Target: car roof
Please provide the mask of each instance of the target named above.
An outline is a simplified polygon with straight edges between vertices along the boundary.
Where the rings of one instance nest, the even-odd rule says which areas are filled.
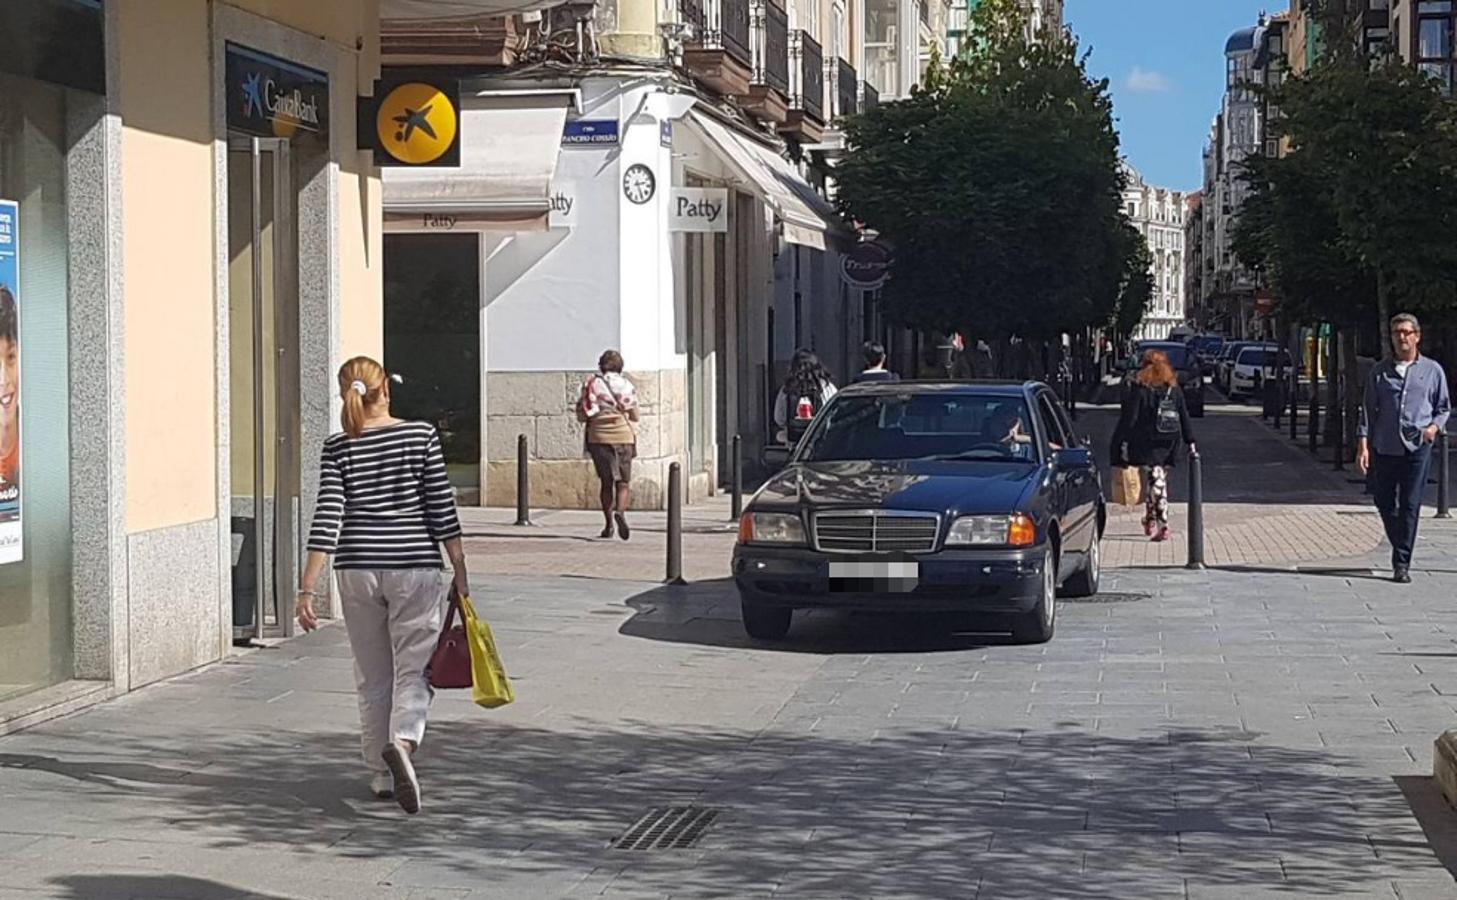
[[[1027,391],[1044,387],[1039,381],[986,380],[902,380],[865,382],[845,386],[839,393],[853,395],[892,395],[910,392],[922,394],[943,393],[974,394],[1011,397],[1023,397]]]
[[[1181,342],[1171,341],[1140,341],[1136,346],[1144,348],[1168,348],[1187,349],[1187,345]]]

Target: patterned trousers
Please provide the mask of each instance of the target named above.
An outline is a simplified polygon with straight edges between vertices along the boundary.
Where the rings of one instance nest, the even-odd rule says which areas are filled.
[[[1145,523],[1162,527],[1168,525],[1169,515],[1168,484],[1167,480],[1168,470],[1162,466],[1143,467],[1143,475],[1147,488],[1145,503],[1146,508]]]

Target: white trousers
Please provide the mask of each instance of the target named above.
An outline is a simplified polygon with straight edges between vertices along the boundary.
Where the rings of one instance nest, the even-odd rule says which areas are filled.
[[[404,569],[396,570],[340,570],[336,572],[345,622],[354,658],[362,732],[362,751],[366,767],[377,774],[388,771],[382,760],[383,750],[391,740],[409,740],[418,745],[423,739],[429,705],[433,694],[424,673],[437,642],[442,622],[446,585],[444,572],[431,569]]]

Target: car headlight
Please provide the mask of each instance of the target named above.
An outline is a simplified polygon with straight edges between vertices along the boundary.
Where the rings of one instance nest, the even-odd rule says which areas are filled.
[[[806,544],[806,538],[802,521],[798,515],[781,513],[763,513],[747,512],[740,518],[739,543],[780,544]]]
[[[1036,527],[1029,516],[1017,515],[969,516],[956,519],[952,524],[946,540],[947,546],[1030,546],[1036,541]]]

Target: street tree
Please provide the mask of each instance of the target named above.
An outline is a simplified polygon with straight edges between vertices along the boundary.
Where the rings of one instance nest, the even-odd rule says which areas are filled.
[[[1025,37],[1021,7],[1013,0],[988,0],[972,12],[967,49],[944,68],[934,65],[926,83],[904,101],[883,104],[848,122],[849,154],[837,169],[840,203],[847,214],[879,232],[896,251],[885,299],[902,325],[931,331],[960,331],[997,340],[1017,337],[1036,342],[1111,323],[1133,269],[1147,261],[1136,257],[1138,242],[1128,242],[1122,204],[1123,179],[1107,81],[1091,79],[1072,36],[1047,33],[1033,43]]]

